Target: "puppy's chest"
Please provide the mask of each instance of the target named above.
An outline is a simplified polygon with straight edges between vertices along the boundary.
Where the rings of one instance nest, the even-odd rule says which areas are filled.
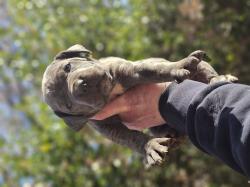
[[[126,90],[120,83],[116,83],[112,90],[111,91],[109,95],[109,100],[112,100],[117,97],[123,94]]]

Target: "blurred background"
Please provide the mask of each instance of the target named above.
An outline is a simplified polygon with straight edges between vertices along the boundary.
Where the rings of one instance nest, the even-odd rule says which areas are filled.
[[[85,128],[78,133],[72,131],[43,103],[40,90],[42,77],[45,68],[59,51],[63,50],[76,43],[82,44],[94,52],[96,58],[112,55],[134,60],[150,57],[161,57],[171,60],[181,59],[196,49],[202,49],[208,52],[209,56],[213,59],[212,64],[220,74],[231,73],[239,77],[241,83],[250,84],[250,0],[178,0],[172,1],[160,0],[39,0],[0,0],[0,186],[7,187],[110,187],[156,187],[160,186],[183,187],[220,187],[247,186],[247,180],[217,160],[202,153],[190,144],[186,144],[172,156],[169,162],[163,167],[156,167],[145,171],[140,157],[125,148],[114,144],[100,136],[90,128]]]

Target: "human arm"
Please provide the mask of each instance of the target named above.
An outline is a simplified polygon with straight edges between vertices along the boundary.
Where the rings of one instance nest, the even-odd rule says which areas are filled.
[[[180,84],[172,83],[161,96],[159,110],[162,117],[171,127],[184,134],[186,133],[195,146],[207,153],[221,160],[232,168],[245,175],[250,177],[250,111],[250,87],[245,85],[237,84],[233,84],[219,83],[211,85],[207,85],[202,83],[187,80]],[[141,128],[140,123],[138,123],[136,128]],[[152,127],[147,124],[143,128]],[[127,117],[129,116],[129,111],[126,111]],[[105,117],[105,115],[100,114],[101,117]],[[150,107],[144,102],[146,107]],[[119,104],[115,106],[119,109]],[[115,110],[113,106],[113,114]],[[158,115],[157,111],[155,114]],[[108,113],[106,109],[106,114]]]
[[[250,158],[249,160],[250,146],[250,87],[245,85],[237,84],[233,84],[219,83],[208,86],[204,84],[192,81],[186,81],[183,83],[178,85],[173,83],[162,95],[160,102],[160,111],[164,119],[167,118],[169,124],[178,131],[188,135],[194,145],[205,152],[213,156],[218,158],[235,170],[249,177],[250,177]]]

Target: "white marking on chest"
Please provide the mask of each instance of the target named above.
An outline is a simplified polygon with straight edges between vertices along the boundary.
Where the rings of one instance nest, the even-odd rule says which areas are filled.
[[[109,97],[109,100],[112,100],[125,92],[124,86],[123,88],[121,84],[116,84],[112,90]]]

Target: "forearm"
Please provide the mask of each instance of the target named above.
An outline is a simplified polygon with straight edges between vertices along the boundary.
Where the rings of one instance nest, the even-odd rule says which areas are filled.
[[[250,149],[250,97],[249,93],[250,87],[245,85],[220,83],[209,86],[205,84],[192,81],[185,81],[178,85],[173,83],[160,98],[160,111],[163,117],[168,123],[172,127],[184,134],[187,134],[192,142],[200,149],[208,153],[209,154],[219,158],[234,169],[250,177],[250,161],[249,157]]]

